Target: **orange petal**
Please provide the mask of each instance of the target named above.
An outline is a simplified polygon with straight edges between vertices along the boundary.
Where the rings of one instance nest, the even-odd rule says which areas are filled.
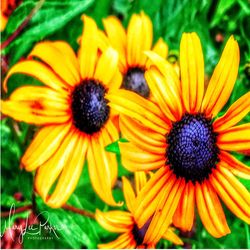
[[[164,152],[162,155],[160,155],[152,154],[152,153],[142,150],[134,145],[134,144],[127,142],[123,143],[119,143],[119,147],[121,152],[122,159],[122,163],[128,170],[133,171],[133,169],[139,166],[142,166],[142,169],[138,169],[135,171],[141,171],[152,170],[154,169],[150,168],[147,167],[152,165],[149,163],[156,164],[162,163],[162,165],[156,165],[156,168],[162,167],[166,161]]]
[[[173,222],[175,226],[179,228],[183,231],[189,231],[192,229],[194,218],[194,212],[195,198],[194,191],[195,189],[193,184],[190,180],[186,185],[181,198],[178,206],[173,218]]]
[[[58,177],[62,170],[67,164],[70,160],[74,150],[77,144],[78,135],[74,132],[76,131],[72,129],[66,136],[61,145],[51,158],[46,161],[42,166],[38,168],[35,179],[35,186],[36,190],[41,197],[46,202],[48,194],[52,186]]]
[[[7,92],[7,82],[9,78],[10,77],[14,74],[18,73],[19,74],[25,74],[34,77],[49,87],[64,93],[65,95],[65,90],[68,91],[68,85],[60,78],[48,67],[42,63],[41,63],[37,61],[30,60],[26,60],[28,61],[22,61],[16,64],[9,70],[7,75],[4,80],[3,85],[4,90]]]
[[[218,194],[225,204],[235,215],[249,224],[250,222],[250,194],[246,188],[240,183],[229,170],[225,168],[218,164],[217,169],[217,170],[213,171],[212,177],[211,178],[211,182],[213,185]]]
[[[161,198],[164,194],[164,192],[170,184],[169,184],[173,178],[172,171],[169,171],[168,167],[164,167],[160,168],[141,190],[136,199],[135,210],[135,219],[140,229],[142,227],[153,214],[154,213],[159,202]]]
[[[133,238],[133,235],[129,232],[125,233],[124,233],[121,235],[115,240],[111,242],[104,244],[98,244],[98,248],[105,249],[134,249],[136,246],[136,244]]]
[[[112,206],[120,205],[122,204],[116,203],[112,195],[112,179],[111,168],[109,164],[107,155],[111,153],[106,152],[104,148],[104,143],[101,136],[97,137],[92,136],[90,144],[87,155],[88,163],[89,174],[93,188],[98,195],[103,200],[108,204]]]
[[[145,172],[143,171],[138,171],[134,173],[135,182],[136,190],[136,194],[139,194],[140,190],[144,187],[147,181],[147,177]]]
[[[217,144],[220,149],[230,151],[240,151],[249,150],[250,146],[250,123],[246,123],[248,124],[239,125],[228,129],[219,134],[217,138]]]
[[[183,33],[180,46],[180,59],[181,77],[181,81],[182,97],[186,111],[190,113],[194,113],[199,112],[204,92],[204,63],[203,54],[199,38],[196,33]]]
[[[159,148],[166,148],[166,138],[164,135],[157,133],[154,131],[145,126],[141,123],[125,115],[120,115],[119,122],[120,127],[123,137],[134,143],[137,146],[142,149],[156,153],[161,149]]]
[[[138,122],[124,115],[121,115],[120,118],[119,122],[121,131],[122,132],[122,136],[134,144],[139,148],[153,154],[158,154],[160,155],[165,154],[167,146],[165,137],[164,136],[149,129],[148,129]],[[153,138],[157,138],[157,137],[161,139],[163,141],[158,141]],[[141,129],[143,130],[138,130]]]
[[[182,242],[181,238],[179,238],[177,234],[175,234],[172,228],[168,228],[167,230],[162,237],[163,238],[169,241],[174,243],[176,245],[183,245],[183,240]]]
[[[215,117],[218,113],[223,107],[225,105],[229,98],[235,83],[237,77],[240,57],[238,43],[235,41],[233,36],[231,36],[228,41],[225,47],[220,60],[215,69],[211,78],[206,92],[203,101],[201,111],[205,113],[209,117]]]
[[[152,92],[152,94],[156,100],[162,111],[167,118],[172,121],[176,121],[180,119],[182,115],[182,108],[180,100],[180,96],[177,86],[173,87],[172,83],[173,81],[167,79],[167,77],[161,74],[158,70],[153,68],[147,71],[146,70],[145,77],[147,82]]]
[[[95,22],[92,18],[88,17],[84,14],[82,17],[84,23],[84,27],[81,40],[80,47],[78,54],[79,63],[80,67],[80,71],[82,79],[91,78],[94,76],[95,67],[97,58],[98,40],[98,31],[97,26]]]
[[[80,78],[78,66],[76,67],[77,64],[71,62],[76,60],[76,55],[75,57],[74,52],[72,56],[72,50],[69,45],[67,47],[66,43],[63,44],[65,52],[60,50],[62,49],[58,49],[54,44],[54,42],[44,41],[46,42],[41,42],[36,45],[33,49],[29,55],[29,57],[37,57],[51,67],[55,73],[61,77],[67,83],[72,86],[80,82]],[[70,53],[71,57],[68,57]]]
[[[238,176],[242,178],[249,179],[250,181],[250,167],[241,162],[234,157],[230,154],[225,151],[221,151],[219,157],[221,161],[220,164],[229,169],[233,174]]]
[[[65,137],[69,131],[71,124],[62,124],[64,125],[49,126],[43,127],[45,128],[40,129],[26,151],[21,160],[21,162],[24,166],[24,168],[28,171],[32,171],[44,163],[57,151]]]
[[[128,210],[132,213],[134,213],[134,206],[135,198],[135,194],[131,185],[128,179],[123,176],[122,178],[123,186],[123,192],[125,200]]]
[[[114,109],[121,113],[125,114],[142,122],[145,126],[149,126],[149,128],[153,129],[162,133],[165,135],[168,129],[164,116],[159,108],[153,103],[147,100],[133,92],[121,89],[106,95],[106,98],[110,101],[109,106]]]
[[[66,162],[66,166],[63,169],[58,181],[55,189],[50,197],[48,198],[46,203],[50,206],[56,208],[61,206],[65,203],[66,203],[70,196],[74,191],[77,185],[79,179],[82,172],[82,169],[84,165],[85,157],[88,145],[88,138],[79,133],[78,140],[73,152],[72,153],[70,158],[68,162]]]
[[[198,183],[196,183],[196,192],[195,192],[197,208],[202,222],[208,232],[214,237],[218,238],[222,236],[217,230],[214,224],[212,223],[208,208],[206,202],[202,189],[201,185]]]
[[[248,92],[248,93],[244,95],[235,102],[234,103],[227,111],[223,116],[219,118],[213,123],[213,127],[215,132],[222,132],[227,129],[235,125],[243,119],[250,111],[250,92]]]
[[[161,197],[161,198],[160,202],[159,202],[152,220],[150,225],[145,236],[144,241],[149,242],[158,242],[160,239],[164,234],[172,221],[172,218],[175,212],[179,202],[181,196],[185,186],[185,182],[183,178],[175,179],[177,178],[173,175],[170,180],[161,192],[165,194]]]
[[[126,232],[133,229],[134,223],[133,217],[131,214],[131,213],[123,211],[115,211],[101,212],[101,211],[97,209],[95,214],[95,218],[100,225],[104,228],[110,232],[119,233]]]
[[[204,181],[204,182],[201,187],[208,211],[209,215],[210,215],[211,221],[204,224],[205,228],[207,223],[213,223],[214,226],[220,236],[220,237],[230,233],[230,230],[227,224],[226,218],[219,199],[214,189],[208,181]]]

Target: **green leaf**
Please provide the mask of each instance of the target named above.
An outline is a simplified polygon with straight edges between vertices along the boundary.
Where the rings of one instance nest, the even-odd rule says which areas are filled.
[[[45,1],[42,7],[33,17],[30,21],[29,24],[21,34],[6,48],[5,47],[4,53],[12,53],[11,64],[15,63],[17,61],[30,50],[34,43],[39,41],[43,39],[47,36],[52,34],[56,31],[63,28],[67,23],[75,17],[87,10],[93,3],[93,0],[77,1],[79,0],[72,1],[68,0],[63,2],[55,0]],[[36,5],[38,1],[24,1],[16,11],[14,16],[10,18],[10,23],[6,29],[5,37],[4,39],[14,31],[16,27],[13,23],[17,16],[23,20],[27,15],[27,8],[29,13]],[[13,22],[11,20],[13,17]]]
[[[84,215],[77,214],[67,210],[61,209],[53,209],[46,206],[40,198],[37,198],[37,206],[40,213],[48,223],[56,229],[56,234],[65,241],[73,248],[97,248],[98,236],[95,231],[95,226],[92,219],[82,216]],[[71,196],[70,205],[74,206],[81,209],[82,208],[81,203],[76,196]]]
[[[236,1],[234,0],[220,0],[215,12],[212,23],[211,22],[211,27],[213,27],[219,23],[224,16],[225,12],[234,5]]]
[[[124,138],[121,138],[115,142],[110,144],[105,147],[105,150],[109,152],[116,153],[116,154],[120,155],[119,142],[127,142],[129,141]]]

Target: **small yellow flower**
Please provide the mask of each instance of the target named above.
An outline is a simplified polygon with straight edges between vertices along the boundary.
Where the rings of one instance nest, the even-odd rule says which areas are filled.
[[[123,191],[125,199],[129,212],[123,211],[114,211],[102,212],[99,210],[96,211],[96,219],[100,225],[110,232],[121,233],[121,235],[115,240],[109,243],[103,244],[98,245],[99,248],[114,249],[124,249],[147,248],[155,248],[158,241],[153,240],[149,241],[144,238],[146,233],[152,233],[154,229],[151,224],[150,218],[140,229],[137,224],[134,216],[135,210],[136,195],[129,181],[123,176]],[[142,187],[146,184],[147,180],[146,174],[143,172],[135,172],[135,182],[137,194],[139,193]],[[183,243],[179,237],[174,233],[173,228],[168,227],[162,238],[169,240],[175,244],[182,245]]]
[[[150,68],[145,75],[152,94],[155,99],[154,103],[126,90],[119,90],[107,96],[116,110],[120,112],[120,128],[125,138],[129,140],[129,143],[120,143],[123,166],[132,171],[142,171],[157,170],[155,174],[144,187],[138,195],[135,207],[135,217],[139,227],[143,226],[153,214],[152,225],[154,229],[153,233],[144,237],[148,240],[159,240],[172,218],[174,225],[185,231],[191,230],[194,219],[195,206],[197,206],[199,214],[204,225],[208,232],[215,237],[222,237],[230,232],[219,197],[234,214],[246,222],[250,224],[250,193],[235,176],[236,175],[250,180],[250,168],[231,155],[230,151],[247,152],[250,148],[250,123],[237,125],[250,111],[250,92],[246,93],[231,106],[223,116],[217,117],[218,113],[227,102],[233,89],[237,76],[240,58],[238,45],[234,38],[230,37],[223,52],[220,60],[213,73],[206,91],[204,87],[204,63],[202,50],[199,38],[195,33],[186,33],[182,35],[180,50],[180,64],[181,80],[169,63],[153,52],[146,53],[152,61],[155,66]]]
[[[144,75],[148,68],[150,63],[143,51],[151,50],[157,53],[164,58],[166,58],[168,53],[168,47],[161,37],[152,49],[153,30],[152,23],[149,17],[142,12],[139,14],[133,14],[130,20],[128,27],[126,31],[119,20],[115,16],[110,16],[103,20],[105,32],[99,31],[102,43],[101,47],[105,48],[110,45],[118,51],[119,55],[119,68],[123,76],[123,80],[122,87],[135,92],[146,98],[150,97],[150,93],[147,82]]]
[[[120,87],[122,78],[118,69],[118,53],[110,47],[100,54],[98,47],[98,30],[95,22],[87,16],[83,16],[84,28],[78,56],[74,52],[68,44],[62,41],[50,42],[46,41],[37,44],[31,52],[27,60],[18,63],[11,68],[4,82],[4,88],[7,92],[7,80],[15,73],[25,74],[36,78],[46,85],[44,86],[25,86],[17,88],[10,96],[8,100],[1,100],[1,112],[17,120],[42,126],[22,158],[21,163],[27,171],[37,170],[35,180],[35,188],[46,203],[52,207],[59,207],[65,203],[75,188],[81,174],[85,159],[88,161],[88,170],[93,188],[103,201],[111,205],[117,205],[112,195],[112,188],[117,178],[117,163],[115,155],[105,151],[105,146],[119,139],[119,134],[112,121],[113,114],[105,95],[110,91]],[[56,186],[53,192],[50,192],[56,182]]]

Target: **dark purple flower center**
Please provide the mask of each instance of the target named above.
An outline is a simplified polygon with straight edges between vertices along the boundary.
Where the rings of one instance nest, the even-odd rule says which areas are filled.
[[[150,93],[150,91],[144,75],[145,71],[142,69],[138,67],[129,68],[126,74],[123,79],[122,87],[125,89],[132,91],[142,96],[143,97],[148,98]]]
[[[75,127],[79,129],[79,130],[88,134],[92,134],[99,131],[109,118],[110,110],[109,106],[107,105],[108,101],[104,98],[106,91],[102,84],[100,82],[93,80],[85,80],[75,87],[73,91],[71,96],[72,100],[71,105],[73,121]]]
[[[184,177],[186,181],[191,180],[194,184],[197,180],[200,184],[204,179],[208,178],[212,170],[216,165],[219,160],[218,155],[219,151],[218,147],[216,143],[217,134],[213,130],[212,124],[211,120],[207,118],[202,114],[190,115],[192,114],[185,114],[180,121],[175,122],[170,132],[167,136],[168,148],[166,152],[167,159],[168,159],[167,163],[173,171],[177,177]]]

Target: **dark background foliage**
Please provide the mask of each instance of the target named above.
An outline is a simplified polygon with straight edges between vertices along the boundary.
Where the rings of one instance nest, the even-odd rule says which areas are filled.
[[[95,19],[99,27],[103,28],[101,19],[111,14],[118,16],[126,27],[131,15],[142,10],[151,17],[154,27],[154,42],[161,36],[169,44],[169,61],[178,60],[178,50],[182,31],[194,31],[198,33],[201,39],[205,59],[206,73],[206,78],[209,79],[227,39],[233,34],[239,43],[241,54],[241,59],[239,75],[231,97],[223,111],[227,109],[229,105],[250,89],[250,2],[246,0],[168,0],[102,0],[98,1],[90,0],[47,0],[31,19],[20,34],[9,45],[3,49],[1,61],[3,79],[8,68],[26,56],[35,44],[42,40],[66,40],[76,51],[78,47],[77,40],[82,31],[82,22],[79,18],[84,12]],[[27,210],[10,217],[1,217],[1,236],[14,222],[18,224],[23,219],[39,216],[32,228],[28,228],[23,238],[23,248],[96,248],[98,243],[112,241],[117,236],[103,229],[92,219],[64,209],[52,209],[48,207],[33,192],[33,181],[34,173],[27,173],[19,168],[20,158],[30,142],[37,128],[23,123],[18,123],[9,118],[1,117],[1,211],[9,211],[11,205],[15,204],[16,209],[20,207],[32,207],[32,210]],[[235,217],[225,208],[227,219],[232,232],[231,234],[220,239],[215,239],[209,235],[202,225],[198,217],[192,232],[187,234],[179,233],[185,243],[184,247],[199,248],[250,248],[249,231],[249,226]],[[85,166],[79,183],[68,203],[72,206],[92,212],[97,208],[107,211],[111,208],[104,204],[95,194],[90,184],[86,166]],[[11,15],[6,28],[2,33],[2,41],[6,41],[16,30],[38,3],[34,0],[24,0]],[[9,93],[2,93],[3,99],[16,88],[24,84],[41,84],[33,79],[26,76],[16,75],[9,80]],[[121,176],[130,174],[119,164],[119,179],[115,188],[114,194],[117,200],[123,200],[121,189]],[[173,248],[170,242],[161,240],[157,247],[161,248]],[[237,155],[239,159],[249,165],[249,157]],[[117,146],[113,145],[109,150],[117,152]],[[250,189],[249,181],[241,180],[246,186]],[[44,224],[52,226],[46,229],[39,226]],[[243,122],[250,122],[250,118],[248,115]]]

